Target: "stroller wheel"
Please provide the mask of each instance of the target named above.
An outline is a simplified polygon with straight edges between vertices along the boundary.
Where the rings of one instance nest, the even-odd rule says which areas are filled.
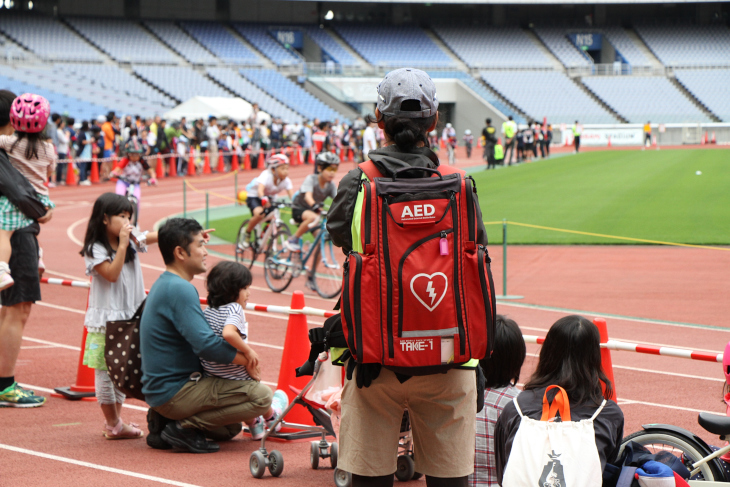
[[[400,455],[397,460],[397,469],[395,473],[396,478],[401,482],[405,482],[411,480],[415,472],[415,465],[413,460],[410,456],[406,455]]]
[[[317,469],[319,464],[319,441],[312,441],[310,444],[310,464],[312,469]]]
[[[338,443],[334,442],[333,442],[330,447],[330,460],[331,466],[334,470],[335,469],[337,468],[338,460]]]
[[[269,455],[269,463],[268,467],[270,472],[273,477],[278,477],[282,474],[284,467],[284,462],[283,455],[277,450],[272,450]]]
[[[420,479],[423,475],[423,474],[416,471],[414,471],[414,473],[412,477],[412,480],[416,480]],[[410,455],[411,459],[413,459],[413,455]],[[415,464],[414,467],[415,469]]]
[[[334,472],[334,479],[336,487],[351,487],[352,483],[352,476],[349,472],[336,468]]]
[[[249,464],[250,471],[253,477],[258,479],[262,478],[265,472],[266,468],[266,460],[262,452],[258,450],[251,453]]]

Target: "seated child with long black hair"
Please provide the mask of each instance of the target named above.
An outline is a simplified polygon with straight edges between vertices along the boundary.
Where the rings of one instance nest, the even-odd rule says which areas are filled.
[[[248,268],[236,262],[223,261],[217,264],[210,272],[207,279],[208,299],[208,308],[204,310],[204,315],[213,332],[222,338],[237,350],[244,354],[249,363],[249,367],[233,364],[223,364],[207,361],[201,358],[201,363],[206,375],[232,380],[253,380],[260,381],[260,364],[258,356],[248,343],[248,324],[245,317],[244,308],[249,298],[252,276]],[[253,417],[246,421],[253,440],[261,439],[264,427],[269,428],[288,405],[288,395],[283,391],[277,390],[274,394],[271,406],[264,416]],[[251,396],[250,400],[255,402],[259,399]],[[276,430],[281,429],[278,424]]]

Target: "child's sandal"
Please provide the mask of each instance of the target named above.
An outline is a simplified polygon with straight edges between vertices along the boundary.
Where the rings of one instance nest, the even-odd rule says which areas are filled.
[[[120,418],[116,426],[112,427],[105,425],[106,430],[104,434],[105,438],[110,440],[125,439],[138,439],[144,436],[143,432],[137,427],[138,425],[131,423],[127,431],[124,430],[125,425],[121,418]]]

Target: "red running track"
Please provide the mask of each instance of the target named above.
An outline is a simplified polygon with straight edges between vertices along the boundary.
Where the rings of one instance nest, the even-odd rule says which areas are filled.
[[[725,294],[730,287],[730,252],[694,249],[641,246],[513,246],[509,252],[509,293],[526,296],[522,301],[499,303],[498,311],[515,319],[526,333],[543,336],[555,319],[574,311],[590,317],[606,316],[610,338],[659,346],[687,348],[701,352],[720,352],[730,338],[724,319],[730,314],[730,303]],[[286,461],[283,476],[275,481],[267,474],[260,482],[252,479],[248,471],[248,456],[258,445],[243,436],[222,445],[221,453],[203,456],[152,450],[141,440],[107,441],[101,435],[103,418],[96,403],[50,398],[44,407],[31,410],[3,409],[0,415],[0,468],[3,485],[161,485],[252,485],[258,482],[308,486],[332,485],[332,470],[324,468],[314,471],[309,468],[309,446],[305,443],[269,445],[281,450]],[[723,378],[720,365],[674,358],[613,352],[614,371],[620,404],[626,416],[625,435],[637,430],[643,422],[668,422],[699,432],[696,421],[698,411],[724,412],[721,396]],[[84,289],[49,286],[43,288],[44,301],[34,306],[27,328],[16,372],[19,381],[48,396],[53,388],[74,383],[86,298]],[[103,191],[114,191],[111,182],[90,187],[56,188],[51,195],[59,206],[51,223],[44,227],[40,237],[49,277],[84,280],[83,259],[77,254],[94,198]],[[252,341],[264,364],[263,381],[272,385],[277,381],[287,317],[249,311]],[[141,223],[147,229],[160,219],[182,211],[182,180],[166,179],[157,187],[143,187]],[[274,294],[267,290],[260,267],[255,268],[251,303],[289,306],[291,293]],[[141,258],[146,286],[151,286],[164,267],[155,246]],[[214,181],[215,176],[194,179],[195,186],[233,195],[232,179]],[[140,401],[129,401],[123,412],[125,420],[145,425],[145,407]],[[528,345],[528,356],[521,379],[524,383],[534,368],[539,345]],[[305,289],[306,305],[330,310],[335,301],[324,300]],[[500,293],[501,247],[492,247],[495,275]],[[292,168],[291,176],[298,185],[311,169],[307,166]],[[189,192],[188,209],[203,207],[204,196]],[[200,293],[205,296],[203,277],[193,280]],[[291,290],[304,288],[302,278],[293,282]],[[310,325],[321,325],[323,318],[308,317]],[[210,267],[222,257],[210,255],[207,262]],[[704,440],[718,442],[712,435],[702,434]],[[483,164],[476,157],[463,164]],[[232,249],[214,248],[230,256]],[[224,201],[211,199],[211,204],[228,204]],[[250,174],[240,176],[241,186],[245,181]]]

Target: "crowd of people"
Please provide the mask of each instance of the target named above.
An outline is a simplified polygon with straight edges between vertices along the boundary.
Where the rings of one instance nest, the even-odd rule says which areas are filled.
[[[263,112],[254,104],[251,116],[244,120],[220,120],[215,116],[188,121],[186,117],[173,121],[166,120],[159,116],[148,118],[128,115],[120,117],[112,111],[93,120],[77,121],[73,118],[52,113],[46,131],[61,163],[57,165],[55,175],[50,182],[51,187],[66,184],[68,167],[74,167],[78,172],[77,185],[90,185],[90,168],[93,157],[100,161],[100,178],[108,181],[113,166],[112,158],[120,159],[126,156],[129,141],[135,139],[142,148],[141,157],[162,155],[168,175],[170,164],[175,164],[175,173],[185,175],[192,151],[193,160],[197,170],[202,170],[202,153],[209,152],[211,161],[217,161],[219,154],[223,154],[226,170],[230,170],[233,153],[242,159],[247,149],[255,153],[297,146],[301,149],[302,162],[311,164],[315,156],[323,152],[333,152],[339,156],[343,155],[357,162],[363,161],[369,150],[377,149],[383,142],[383,130],[368,125],[360,116],[351,125],[339,120],[330,121],[308,120],[301,123],[290,123],[279,118],[272,118]],[[251,157],[251,165],[255,170],[258,166],[258,157]]]

